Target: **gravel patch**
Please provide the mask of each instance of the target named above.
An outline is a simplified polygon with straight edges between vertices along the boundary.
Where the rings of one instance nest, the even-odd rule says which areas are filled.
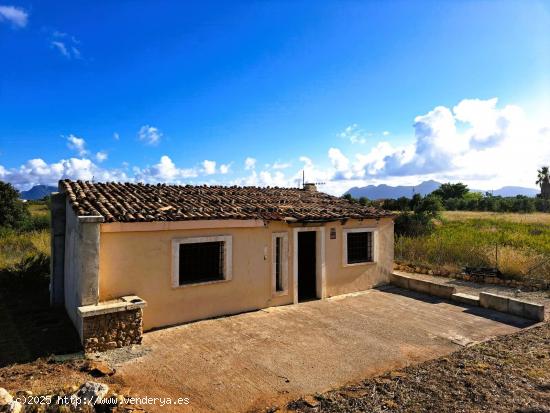
[[[99,360],[104,361],[113,367],[117,367],[131,360],[142,357],[150,352],[151,352],[151,348],[143,345],[133,345],[119,348],[118,348],[102,352],[89,353],[87,356],[88,359]]]

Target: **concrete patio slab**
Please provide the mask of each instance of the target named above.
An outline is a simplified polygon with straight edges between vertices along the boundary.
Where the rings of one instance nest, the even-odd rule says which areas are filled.
[[[352,381],[450,353],[460,347],[498,335],[510,333],[530,324],[527,320],[481,308],[461,305],[397,288],[391,287],[293,305],[271,308],[250,313],[193,323],[146,333],[143,342],[148,351],[141,357],[124,362],[117,368],[116,378],[124,383],[132,395],[177,398],[189,397],[190,403],[185,406],[147,406],[148,410],[161,412],[208,411],[230,412],[263,410],[268,406],[282,403],[300,396],[328,390]]]

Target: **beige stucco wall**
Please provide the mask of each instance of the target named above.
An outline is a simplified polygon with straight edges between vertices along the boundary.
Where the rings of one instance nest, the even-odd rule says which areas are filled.
[[[266,226],[250,228],[229,228],[185,229],[154,231],[134,231],[138,228],[134,223],[131,232],[111,232],[113,227],[105,226],[100,238],[99,294],[100,301],[106,300],[125,295],[136,294],[148,302],[144,311],[143,324],[145,330],[153,328],[278,305],[291,304],[294,299],[293,249],[294,231],[289,225],[279,222],[271,222]],[[389,219],[380,220],[348,221],[344,226],[340,222],[324,224],[325,242],[325,297],[365,289],[388,282],[393,260],[393,221]],[[232,280],[205,285],[172,287],[172,238],[219,236],[232,235]],[[349,267],[343,267],[341,255],[343,228],[373,226],[378,228],[379,263]],[[271,241],[273,232],[288,232],[288,295],[274,296],[272,290]],[[330,227],[336,228],[337,240],[330,240]]]
[[[394,242],[393,219],[382,219],[378,220],[366,220],[360,221],[352,220],[343,225],[336,223],[326,224],[326,296],[332,296],[369,289],[376,286],[385,284],[389,282],[389,277],[393,268]],[[363,227],[374,228],[377,232],[376,236],[377,262],[350,266],[344,265],[343,248],[344,229],[359,228]],[[330,228],[336,228],[336,240],[330,240]]]

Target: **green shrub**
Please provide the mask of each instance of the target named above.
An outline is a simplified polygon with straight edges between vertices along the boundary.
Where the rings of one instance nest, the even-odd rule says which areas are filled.
[[[18,228],[24,221],[30,217],[29,211],[24,203],[19,198],[19,193],[11,184],[0,181],[0,227]]]
[[[45,230],[50,228],[50,220],[49,216],[45,215],[32,215],[20,223],[18,229],[25,232],[32,231],[36,231]]]
[[[394,223],[394,229],[397,236],[405,235],[413,237],[416,237],[428,234],[432,232],[434,228],[433,220],[430,215],[423,213],[418,213],[404,212],[397,216]]]

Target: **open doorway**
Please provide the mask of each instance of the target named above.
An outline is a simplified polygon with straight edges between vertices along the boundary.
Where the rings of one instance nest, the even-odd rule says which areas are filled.
[[[304,301],[314,299],[317,297],[316,278],[317,278],[316,269],[317,265],[316,260],[316,231],[302,231],[298,233],[298,301]]]

